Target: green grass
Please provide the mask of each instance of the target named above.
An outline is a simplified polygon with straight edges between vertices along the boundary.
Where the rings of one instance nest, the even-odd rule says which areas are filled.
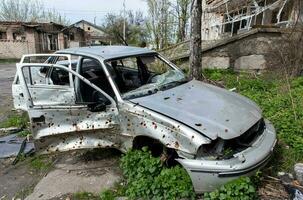
[[[219,81],[225,85],[227,89],[236,88],[238,93],[248,97],[257,103],[263,111],[263,115],[273,123],[278,135],[279,142],[274,154],[273,171],[277,172],[279,170],[292,171],[293,165],[297,162],[303,162],[303,77],[292,78],[289,82],[289,87],[284,78],[272,74],[256,75],[242,73],[238,74],[228,70],[204,70],[203,73],[208,79]]]
[[[34,185],[30,185],[32,186],[28,186],[24,188],[23,188],[15,194],[15,195],[13,199],[24,199],[33,192],[34,188]]]
[[[23,130],[19,132],[16,134],[20,137],[26,137],[27,135],[31,135],[31,132],[28,130]]]
[[[27,125],[29,120],[28,117],[27,113],[23,112],[24,113],[15,113],[16,112],[9,114],[9,115],[4,121],[0,122],[0,128],[17,127],[21,128],[25,128]]]
[[[41,156],[36,156],[32,158],[31,159],[30,164],[31,168],[35,169],[36,170],[42,171],[46,171],[50,169],[52,167],[52,163],[50,159],[48,157],[40,155]]]
[[[71,199],[74,200],[100,200],[100,197],[97,196],[91,193],[87,192],[78,192],[74,194],[73,194]]]
[[[0,59],[0,64],[16,63],[20,61],[20,59],[8,58],[10,59]]]

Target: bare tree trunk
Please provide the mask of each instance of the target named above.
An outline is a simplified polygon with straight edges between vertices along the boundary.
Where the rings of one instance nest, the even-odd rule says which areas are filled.
[[[190,51],[190,77],[193,78],[200,80],[202,79],[201,68],[202,70],[202,61],[201,40],[201,28],[202,8],[202,0],[192,0],[191,15],[191,30]]]

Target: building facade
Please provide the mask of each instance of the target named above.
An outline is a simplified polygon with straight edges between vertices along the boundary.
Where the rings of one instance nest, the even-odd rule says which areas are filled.
[[[300,0],[202,0],[202,40],[217,40],[226,38],[249,31],[254,28],[266,27],[275,28],[285,28],[293,26],[299,19],[303,19],[303,3],[300,4]]]
[[[20,58],[23,54],[40,53],[50,53],[61,49],[78,46],[84,46],[83,42],[85,39],[83,30],[75,27],[66,27],[62,25],[51,22],[49,23],[43,23],[21,22],[10,22],[2,21],[0,24],[0,58]]]
[[[82,29],[85,33],[85,39],[86,43],[88,46],[93,45],[107,45],[111,43],[109,38],[106,33],[105,33],[101,27],[87,21],[83,20],[81,20],[70,26],[72,27],[76,27]]]

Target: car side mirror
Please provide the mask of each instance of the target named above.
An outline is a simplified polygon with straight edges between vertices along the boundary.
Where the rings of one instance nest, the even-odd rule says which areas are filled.
[[[97,102],[89,104],[88,105],[88,110],[92,112],[101,112],[106,111],[106,104],[103,102]]]

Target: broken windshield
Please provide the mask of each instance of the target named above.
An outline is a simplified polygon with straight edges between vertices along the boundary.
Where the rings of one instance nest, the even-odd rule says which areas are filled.
[[[165,61],[161,59],[158,55],[152,54],[154,55],[147,55],[130,57],[116,60],[107,61],[106,64],[109,71],[117,85],[121,93],[123,99],[130,99],[153,94],[160,90],[165,90],[174,87],[183,83],[187,80],[185,76],[182,71],[170,65]]]

